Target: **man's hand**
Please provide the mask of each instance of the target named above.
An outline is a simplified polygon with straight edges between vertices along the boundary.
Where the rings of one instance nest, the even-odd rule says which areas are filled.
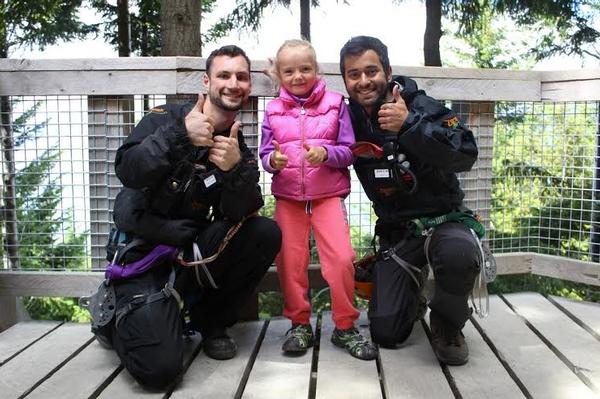
[[[269,162],[272,167],[277,170],[283,170],[287,165],[288,161],[288,157],[282,153],[279,143],[274,139],[272,142],[274,146],[274,150],[271,154]]]
[[[308,144],[304,144],[304,148],[305,148],[307,152],[304,157],[310,164],[317,165],[323,163],[327,158],[327,151],[324,147],[318,146],[314,147],[310,147]]]
[[[185,125],[190,143],[195,146],[210,147],[214,145],[213,137],[214,127],[214,123],[211,118],[203,114],[202,110],[203,106],[204,98],[202,94],[199,94],[197,102],[190,112],[185,117]]]
[[[408,110],[404,101],[399,92],[399,88],[396,84],[392,91],[392,96],[393,98],[391,102],[384,103],[381,107],[378,113],[378,120],[380,127],[384,130],[395,132],[399,132],[408,115]]]
[[[209,150],[209,160],[217,166],[221,171],[229,171],[240,161],[241,157],[238,140],[238,134],[241,123],[237,121],[233,123],[233,124],[230,130],[230,136],[215,136],[213,139],[215,144]]]

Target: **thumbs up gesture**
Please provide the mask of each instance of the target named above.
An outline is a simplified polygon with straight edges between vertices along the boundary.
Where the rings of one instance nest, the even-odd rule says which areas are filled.
[[[394,85],[392,92],[392,100],[383,104],[378,113],[378,120],[380,127],[384,130],[395,132],[399,132],[401,127],[408,115],[408,110],[405,102],[400,95],[400,90],[398,85]]]
[[[190,143],[195,146],[213,147],[214,143],[213,139],[214,125],[214,121],[203,113],[204,96],[199,93],[197,102],[191,110],[185,117],[185,126]]]
[[[274,150],[270,156],[270,164],[274,169],[279,170],[284,169],[287,165],[288,161],[288,157],[281,152],[280,144],[275,140],[271,140],[274,146]]]
[[[220,169],[223,171],[229,171],[240,161],[241,157],[238,140],[238,135],[241,124],[239,121],[235,121],[231,127],[229,136],[224,136],[218,135],[213,138],[214,142],[213,146],[209,151],[209,161],[216,165]]]
[[[303,148],[307,151],[304,157],[310,164],[317,165],[323,163],[327,158],[327,151],[324,147],[320,146],[311,147],[305,143]]]

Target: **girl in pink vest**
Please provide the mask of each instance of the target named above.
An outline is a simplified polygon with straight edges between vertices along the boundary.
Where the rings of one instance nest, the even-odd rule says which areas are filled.
[[[377,357],[377,348],[359,333],[354,325],[359,313],[353,305],[354,281],[353,262],[355,255],[351,245],[349,228],[343,199],[351,192],[348,166],[352,164],[353,157],[349,146],[355,141],[348,109],[341,94],[327,91],[325,81],[319,77],[315,51],[308,41],[288,39],[279,49],[274,61],[271,75],[280,87],[279,96],[267,104],[263,122],[260,155],[264,169],[273,174],[271,190],[276,199],[275,218],[283,233],[281,250],[275,261],[284,299],[284,315],[293,322],[281,349],[287,353],[305,353],[315,342],[310,320],[311,309],[308,295],[309,234],[312,229],[317,245],[322,275],[330,287],[333,319],[335,326],[331,339],[335,345],[347,349],[352,356],[365,360],[371,360]]]

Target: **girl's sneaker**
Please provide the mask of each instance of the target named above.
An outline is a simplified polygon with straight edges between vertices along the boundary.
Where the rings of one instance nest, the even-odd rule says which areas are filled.
[[[299,354],[305,352],[314,345],[314,337],[311,325],[297,324],[292,324],[292,326],[286,333],[286,338],[282,346],[282,350],[287,353]]]
[[[335,328],[331,337],[331,342],[338,347],[345,348],[352,356],[362,360],[372,360],[377,358],[378,350],[374,344],[360,334],[358,330],[354,327],[348,329],[342,330]]]

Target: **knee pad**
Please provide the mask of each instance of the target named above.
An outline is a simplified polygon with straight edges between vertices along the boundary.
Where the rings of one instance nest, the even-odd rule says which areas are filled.
[[[370,317],[370,332],[372,341],[383,347],[392,347],[405,341],[410,335],[412,331],[414,323],[414,319],[409,319],[395,315],[391,315],[386,317]]]

